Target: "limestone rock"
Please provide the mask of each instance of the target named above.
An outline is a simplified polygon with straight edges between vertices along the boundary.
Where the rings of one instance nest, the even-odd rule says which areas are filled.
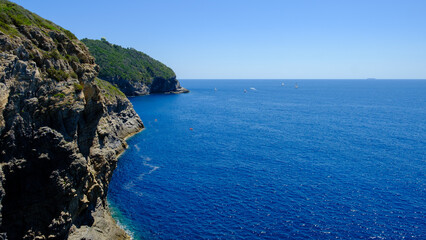
[[[109,212],[106,200],[109,182],[117,163],[117,157],[126,147],[125,138],[141,130],[144,126],[128,100],[121,92],[111,92],[96,80],[99,68],[85,46],[78,40],[58,26],[54,25],[55,30],[34,25],[23,25],[19,26],[11,24],[8,33],[0,27],[0,230],[0,239],[128,239],[127,234],[116,225]],[[33,14],[16,5],[12,5],[27,14]]]

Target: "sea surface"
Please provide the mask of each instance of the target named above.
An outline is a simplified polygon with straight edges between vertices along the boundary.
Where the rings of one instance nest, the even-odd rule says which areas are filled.
[[[426,81],[415,80],[183,80],[181,85],[191,90],[190,94],[141,96],[130,99],[147,129],[128,140],[129,148],[120,158],[109,188],[108,200],[115,219],[137,239],[426,239]]]

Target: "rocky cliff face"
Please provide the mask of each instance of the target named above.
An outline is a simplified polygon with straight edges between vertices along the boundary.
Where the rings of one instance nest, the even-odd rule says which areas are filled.
[[[180,82],[174,77],[170,78],[154,77],[151,83],[146,83],[138,81],[134,81],[118,77],[114,77],[112,78],[108,77],[104,77],[105,80],[115,85],[124,93],[128,96],[134,96],[147,95],[153,93],[176,94],[183,93],[187,93],[190,91],[185,88],[181,87]]]
[[[150,88],[150,93],[165,93],[167,94],[171,93],[175,94],[182,93],[187,93],[190,91],[185,88],[181,87],[180,83],[175,77],[166,79],[160,78],[154,78],[151,85],[149,86]]]
[[[117,157],[126,147],[125,138],[141,130],[143,125],[131,104],[121,92],[109,83],[96,79],[99,69],[84,44],[58,26],[50,27],[18,22],[13,19],[9,22],[3,18],[0,30],[0,230],[0,239],[125,239],[129,237],[119,228],[109,214],[106,198],[109,182],[117,162]],[[30,20],[38,19],[36,15],[24,10]],[[0,4],[9,4],[21,11],[20,7],[9,2],[1,0]]]

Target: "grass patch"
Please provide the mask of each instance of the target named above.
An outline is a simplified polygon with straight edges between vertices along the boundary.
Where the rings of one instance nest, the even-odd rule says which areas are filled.
[[[12,35],[18,35],[19,33],[16,27],[23,26],[35,26],[46,29],[50,30],[63,32],[66,35],[71,39],[78,39],[70,31],[66,30],[50,21],[43,18],[33,13],[14,3],[10,2],[6,0],[0,0],[0,29],[5,33]]]
[[[107,98],[110,99],[117,97],[115,96],[120,96],[125,97],[125,94],[122,92],[116,87],[110,83],[106,81],[96,78],[95,81],[96,85],[100,87],[103,91],[102,91]]]
[[[70,74],[70,78],[71,77],[75,79],[78,79],[78,75],[74,72],[71,72]]]
[[[81,92],[83,90],[83,86],[81,84],[75,83],[74,82],[74,87],[76,92]]]
[[[51,59],[52,58],[56,60],[63,59],[64,57],[60,54],[58,50],[54,49],[54,50],[48,52],[44,52],[43,55],[44,59],[45,58]]]
[[[62,70],[58,70],[52,67],[48,69],[47,72],[49,76],[50,77],[59,81],[64,81],[68,79],[70,75]]]
[[[80,61],[78,57],[73,55],[68,55],[68,53],[65,57],[65,58],[69,63],[73,62],[80,63]]]
[[[54,97],[65,98],[65,94],[63,93],[57,93],[53,95]]]
[[[63,29],[64,34],[68,36],[68,38],[73,39],[77,39],[77,38],[73,33],[68,30]]]

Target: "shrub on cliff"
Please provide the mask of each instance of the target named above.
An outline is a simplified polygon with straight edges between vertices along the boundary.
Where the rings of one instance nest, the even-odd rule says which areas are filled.
[[[52,67],[52,68],[47,69],[47,72],[49,76],[50,77],[57,80],[58,81],[64,81],[68,79],[69,78],[69,74],[65,72],[61,69],[56,69]]]
[[[175,78],[175,73],[167,66],[143,53],[131,48],[126,48],[110,43],[104,38],[100,40],[82,39],[81,41],[86,44],[90,52],[95,58],[97,63],[100,67],[99,77],[107,80],[117,78],[133,81],[142,82],[146,84],[151,84],[151,81],[155,78],[162,78],[166,79]]]

